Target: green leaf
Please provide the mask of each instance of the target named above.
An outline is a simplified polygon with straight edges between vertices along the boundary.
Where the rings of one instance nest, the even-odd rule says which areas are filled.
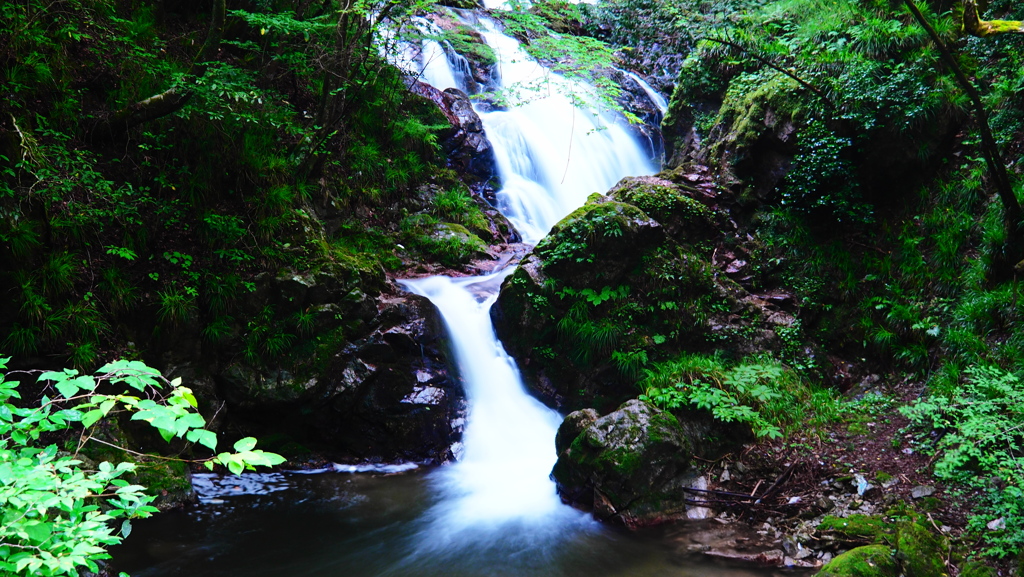
[[[83,426],[87,428],[91,426],[101,419],[104,415],[103,411],[99,409],[96,409],[86,412],[81,421]]]
[[[72,380],[68,381],[63,381],[56,383],[55,387],[61,394],[64,398],[72,398],[78,392],[79,388],[76,382]]]
[[[216,450],[217,440],[217,435],[210,431],[203,429],[194,429],[188,432],[186,439],[191,442],[198,443],[212,450]]]
[[[125,539],[131,534],[132,528],[130,520],[127,519],[123,521],[121,528],[121,534]]]
[[[38,543],[48,540],[52,533],[52,525],[48,523],[38,522],[31,522],[22,526],[23,529],[31,541]]]
[[[236,442],[233,447],[235,451],[240,452],[250,451],[256,446],[257,440],[252,437],[246,437]]]
[[[227,464],[228,469],[235,475],[241,475],[244,469],[244,465],[240,462],[235,460],[230,460]]]
[[[100,403],[99,408],[103,415],[107,415],[112,408],[113,408],[116,403],[116,399],[110,399]]]

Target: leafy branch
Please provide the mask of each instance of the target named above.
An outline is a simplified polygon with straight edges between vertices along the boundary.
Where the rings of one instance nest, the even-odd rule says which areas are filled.
[[[150,504],[154,497],[144,494],[145,488],[121,478],[135,472],[136,464],[101,462],[93,469],[85,467],[78,455],[60,451],[55,443],[39,447],[39,440],[81,426],[82,437],[134,454],[139,454],[86,434],[100,421],[119,411],[131,412],[131,419],[149,423],[166,440],[180,438],[217,450],[217,435],[205,429],[206,422],[197,410],[197,401],[189,388],[182,386],[179,378],[169,382],[158,371],[138,361],[119,361],[105,365],[94,375],[83,375],[72,369],[43,372],[37,377],[60,396],[52,398],[44,395],[38,407],[19,406],[19,384],[0,372],[0,516],[0,574],[43,576],[76,575],[80,566],[97,573],[97,560],[109,557],[104,547],[118,543],[131,532],[131,519],[149,516],[158,510]],[[236,474],[260,466],[273,466],[284,462],[282,456],[256,449],[256,439],[244,438],[235,443],[233,449],[200,461],[210,470],[220,463]],[[100,386],[123,386],[124,393],[105,393],[97,391]],[[0,369],[5,369],[8,359],[0,359]],[[170,387],[168,394],[160,394],[165,385]]]

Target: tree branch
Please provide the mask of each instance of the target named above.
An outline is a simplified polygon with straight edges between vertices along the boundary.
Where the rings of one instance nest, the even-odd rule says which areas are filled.
[[[837,110],[836,106],[823,92],[795,74],[775,64],[745,47],[737,43],[731,41],[710,37],[701,37],[696,40],[705,40],[725,45],[741,51],[762,64],[787,76],[795,81],[803,87],[809,90],[821,99],[830,109]]]
[[[1012,188],[1010,180],[996,143],[991,133],[988,121],[988,117],[977,88],[970,81],[957,62],[952,53],[912,0],[903,0],[904,3],[938,48],[944,62],[954,73],[956,80],[968,95],[972,103],[982,140],[982,150],[1004,208],[1004,216],[1011,241],[1020,236],[1018,230],[1021,223],[1021,207]],[[965,0],[965,4],[973,4],[974,0]]]

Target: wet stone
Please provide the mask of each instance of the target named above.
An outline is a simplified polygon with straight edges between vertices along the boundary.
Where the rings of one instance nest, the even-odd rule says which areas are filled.
[[[919,485],[913,488],[911,492],[911,496],[915,499],[919,499],[933,495],[935,492],[935,487]]]

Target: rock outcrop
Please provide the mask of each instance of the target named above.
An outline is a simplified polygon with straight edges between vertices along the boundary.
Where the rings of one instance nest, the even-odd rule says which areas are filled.
[[[636,386],[641,367],[679,353],[718,350],[739,356],[779,346],[764,310],[753,303],[744,289],[712,264],[715,238],[727,225],[721,213],[713,205],[714,195],[697,186],[684,186],[659,177],[626,178],[606,196],[593,195],[588,203],[558,223],[506,281],[491,314],[498,332],[510,353],[518,359],[528,385],[543,400],[566,411],[592,407],[605,413],[640,392]]]
[[[454,87],[441,91],[420,81],[412,81],[409,87],[412,92],[430,100],[438,106],[450,124],[450,129],[442,137],[442,145],[449,160],[449,166],[461,173],[474,176],[482,182],[487,181],[496,176],[496,161],[492,147],[484,132],[482,122],[473,108],[468,95]]]

